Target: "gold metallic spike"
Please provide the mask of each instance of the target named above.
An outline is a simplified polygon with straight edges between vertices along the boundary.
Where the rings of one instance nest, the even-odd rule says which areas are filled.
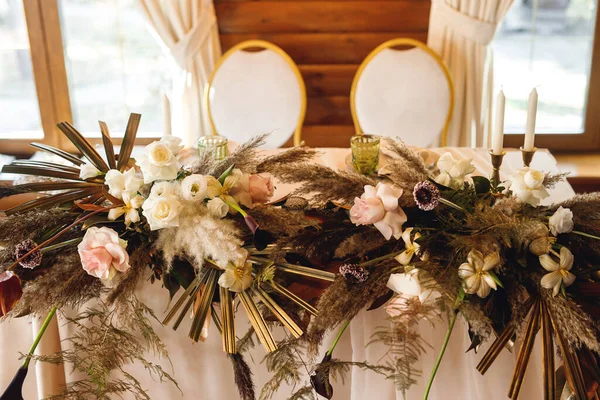
[[[483,376],[496,359],[505,346],[509,346],[509,351],[510,349],[509,344],[516,331],[514,324],[507,324],[488,350],[476,368]],[[528,314],[530,309],[533,306],[534,298],[530,298],[524,303],[524,308]]]
[[[236,340],[234,320],[234,314],[233,301],[230,290],[219,285],[222,322],[222,332],[223,350],[227,353],[232,354],[236,353]]]
[[[317,279],[333,282],[335,279],[335,274],[330,272],[308,267],[287,263],[276,263],[275,267],[279,270],[290,273],[305,276],[312,278]],[[270,260],[264,258],[256,257],[250,257],[251,262],[265,264],[270,262]]]
[[[189,337],[195,341],[199,341],[201,337],[204,325],[205,325],[215,291],[217,283],[219,272],[212,269],[207,272],[206,281],[200,291],[197,292],[197,302],[194,307],[195,311],[194,316],[190,330]]]
[[[205,269],[202,274],[199,278],[199,282],[198,283],[190,294],[185,305],[183,309],[180,313],[173,326],[173,329],[176,330],[182,322],[187,313],[194,303],[196,299],[197,294],[201,287],[206,281],[208,275]]]
[[[302,299],[284,287],[280,285],[273,281],[270,282],[272,288],[282,295],[284,296],[314,316],[317,316],[318,310],[307,302]]]
[[[537,333],[540,327],[540,300],[537,299],[532,308],[526,330],[516,363],[514,372],[509,391],[508,397],[514,400],[518,399],[518,398],[528,364],[529,358],[530,358]]]
[[[546,303],[542,300],[540,302],[541,322],[543,345],[543,351],[542,355],[543,367],[544,399],[545,400],[555,400],[556,384],[554,354],[554,348],[552,332],[552,324]]]
[[[188,287],[179,298],[175,305],[171,309],[165,318],[162,322],[163,325],[167,325],[175,315],[186,299],[192,298],[201,281],[202,275],[197,275],[195,279],[192,281]]]
[[[303,335],[303,331],[294,321],[276,302],[269,294],[262,289],[258,287],[255,291],[258,296],[262,302],[273,314],[290,332],[294,337],[298,338]]]
[[[572,352],[567,342],[559,329],[557,329],[556,323],[552,317],[552,314],[550,313],[552,324],[563,359],[565,374],[568,384],[572,392],[576,395],[578,399],[587,399],[587,392],[585,386],[585,384],[578,361]]]
[[[514,325],[511,323],[506,326],[501,333],[493,343],[479,363],[476,368],[482,375],[486,373],[489,368],[490,367],[514,334],[516,330]]]
[[[264,319],[260,313],[252,297],[249,293],[249,289],[239,293],[240,300],[259,339],[268,352],[276,351],[277,347],[276,344],[268,328]]]

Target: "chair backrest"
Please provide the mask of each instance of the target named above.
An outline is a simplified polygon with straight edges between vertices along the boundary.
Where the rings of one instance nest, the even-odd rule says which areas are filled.
[[[352,116],[357,134],[372,134],[399,137],[408,144],[421,147],[436,145],[445,146],[448,126],[452,115],[454,103],[454,91],[451,77],[444,63],[439,56],[422,42],[407,38],[398,38],[385,42],[372,51],[361,64],[353,80],[350,99]],[[409,50],[393,50],[397,46],[411,46]]]
[[[213,132],[239,142],[244,142],[258,134],[271,133],[264,148],[280,148],[293,134],[295,146],[301,142],[301,131],[306,109],[306,94],[304,82],[297,66],[287,53],[272,43],[260,40],[249,40],[236,45],[226,52],[217,63],[205,91],[205,100]],[[248,50],[260,49],[258,52]]]

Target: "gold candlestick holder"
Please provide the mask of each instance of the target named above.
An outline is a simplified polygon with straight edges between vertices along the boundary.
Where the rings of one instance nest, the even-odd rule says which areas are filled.
[[[531,163],[537,149],[535,146],[531,151],[525,150],[521,145],[520,150],[522,154],[523,163],[525,167],[530,167],[530,163]]]
[[[491,156],[491,161],[493,169],[492,174],[491,181],[494,186],[498,186],[500,183],[500,168],[502,164],[504,156],[507,154],[503,150],[501,154],[494,154],[492,149],[488,152]]]

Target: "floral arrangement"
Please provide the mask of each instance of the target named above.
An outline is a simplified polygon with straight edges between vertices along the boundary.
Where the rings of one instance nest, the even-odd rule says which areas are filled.
[[[110,375],[132,361],[142,362],[157,379],[175,384],[177,379],[143,357],[148,350],[168,356],[159,334],[150,326],[155,312],[136,298],[136,287],[147,278],[167,289],[172,300],[162,323],[178,329],[186,315],[193,315],[189,333],[191,340],[205,340],[211,319],[221,334],[224,352],[230,357],[241,399],[256,399],[251,369],[243,357],[256,338],[268,351],[264,361],[273,375],[257,396],[270,400],[284,381],[298,388],[289,398],[314,400],[316,393],[332,399],[331,378],[349,371],[351,367],[369,369],[392,379],[405,392],[421,372],[413,366],[426,347],[414,327],[423,317],[447,319],[448,333],[424,396],[428,394],[457,318],[467,321],[474,351],[486,340],[493,341],[477,368],[483,375],[503,349],[521,340],[517,364],[508,396],[517,399],[537,333],[541,329],[544,354],[544,390],[548,399],[565,386],[580,399],[590,398],[600,383],[597,262],[600,257],[600,194],[583,195],[553,206],[539,206],[551,187],[565,177],[523,167],[509,181],[498,184],[484,177],[470,176],[475,170],[470,160],[457,160],[447,153],[429,168],[418,154],[389,138],[385,144],[392,156],[375,176],[338,171],[310,162],[317,152],[302,145],[265,158],[257,149],[265,137],[253,139],[219,162],[206,152],[192,165],[182,165],[182,147],[177,138],[165,137],[145,147],[143,155],[133,160],[131,153],[140,116],[132,113],[118,156],[114,150],[106,125],[100,122],[105,154],[101,154],[68,122],[58,126],[84,158],[39,143],[32,146],[62,158],[65,162],[17,161],[3,168],[3,172],[44,177],[38,181],[0,188],[0,197],[34,192],[42,195],[6,211],[7,217],[0,220],[0,304],[3,318],[48,314],[47,322],[57,310],[73,307],[81,313],[67,320],[79,329],[68,350],[52,355],[34,356],[35,342],[2,398],[19,399],[29,362],[69,363],[89,377],[69,384],[57,398],[100,398],[129,392],[141,398],[150,397],[130,374]],[[371,340],[388,346],[395,359],[380,366],[334,359],[337,340],[360,310],[386,307],[392,325],[377,332]],[[274,181],[297,184],[294,192],[281,199],[273,200]],[[245,312],[253,327],[241,337],[236,334],[235,314]],[[338,329],[337,339],[323,357],[318,352],[326,333]],[[275,341],[270,329],[282,325],[288,333],[284,341]],[[310,382],[304,382],[300,368],[313,365]],[[555,350],[559,353],[562,366],[555,366]]]

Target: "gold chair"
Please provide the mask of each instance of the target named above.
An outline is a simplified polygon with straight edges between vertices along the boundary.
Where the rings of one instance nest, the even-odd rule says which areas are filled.
[[[271,132],[265,147],[280,147],[293,135],[294,146],[301,142],[301,132],[306,110],[306,92],[304,82],[297,66],[287,53],[272,43],[260,40],[249,40],[238,44],[227,51],[217,63],[205,91],[205,101],[213,134],[224,136],[231,140],[243,142],[258,134]]]
[[[438,145],[445,146],[447,141],[447,132],[454,108],[454,89],[452,80],[447,68],[442,60],[435,52],[422,42],[408,38],[400,38],[387,41],[376,48],[366,57],[358,69],[352,84],[350,99],[351,112],[357,134],[374,134],[401,137],[407,144],[423,147]],[[398,46],[410,46],[410,49],[397,50],[391,49]]]

